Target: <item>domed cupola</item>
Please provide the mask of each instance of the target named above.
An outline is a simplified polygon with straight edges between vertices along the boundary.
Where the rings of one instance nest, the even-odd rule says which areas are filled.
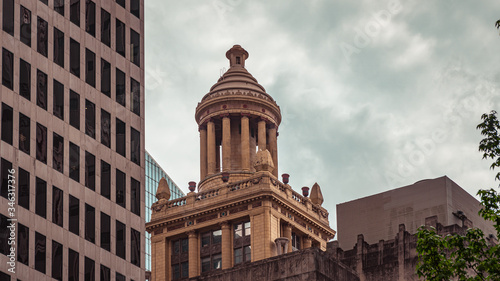
[[[280,108],[273,99],[249,72],[245,69],[245,63],[249,56],[248,52],[239,45],[235,45],[225,53],[229,63],[229,68],[210,89],[198,105],[196,109],[195,118],[199,126],[200,136],[200,179],[199,190],[204,189],[229,178],[229,182],[241,180],[250,176],[255,172],[254,164],[257,150],[269,150],[274,166],[273,175],[278,176],[277,137],[277,130],[281,120]]]

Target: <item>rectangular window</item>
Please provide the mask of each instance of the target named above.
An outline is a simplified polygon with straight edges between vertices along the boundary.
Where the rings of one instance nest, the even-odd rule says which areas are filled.
[[[5,198],[8,198],[9,180],[13,179],[9,177],[10,173],[9,172],[12,168],[12,163],[2,158],[1,159],[1,164],[0,162],[1,168],[1,176],[0,195]]]
[[[110,269],[107,267],[101,264],[100,271],[100,281],[110,281]]]
[[[105,60],[101,58],[101,92],[106,95],[106,96],[111,97],[111,76],[110,63]]]
[[[95,281],[95,261],[87,257],[85,257],[85,265],[84,263],[85,269],[84,280],[87,281]]]
[[[95,243],[95,208],[87,204],[85,204],[85,239],[90,242]]]
[[[46,213],[47,205],[46,207],[47,199],[47,192],[46,181],[43,180],[37,177],[36,180],[36,187],[35,206],[35,210],[36,214],[44,218],[46,218]]]
[[[120,70],[117,67],[116,69],[116,102],[124,106],[126,106],[125,101],[125,73]]]
[[[69,154],[69,174],[70,178],[78,182],[79,182],[79,171],[80,167],[79,165],[80,159],[79,146],[76,145],[71,142],[70,141]]]
[[[69,122],[71,126],[75,127],[76,129],[80,129],[80,95],[75,92],[71,90],[70,91],[70,118]]]
[[[47,128],[41,124],[37,123],[36,126],[36,159],[46,164],[47,162]]]
[[[130,12],[135,16],[138,18],[140,18],[140,1],[138,0],[131,0],[130,3]]]
[[[3,103],[2,102],[1,115],[2,119],[1,120],[1,139],[7,143],[11,145],[13,144],[13,108]]]
[[[52,278],[56,279],[57,280],[62,281],[63,261],[63,245],[53,240],[52,241]]]
[[[48,5],[48,0],[40,0],[40,2],[45,3],[43,4]]]
[[[37,86],[36,84],[37,90],[37,105],[42,108],[46,110],[47,110],[47,74],[46,74],[38,69],[37,72]]]
[[[70,72],[74,75],[78,77],[80,77],[80,45],[78,42],[71,38],[70,41]]]
[[[12,36],[14,36],[14,0],[3,0],[3,29],[4,31]]]
[[[106,249],[104,250],[110,251],[110,238],[111,240],[110,231],[111,227],[109,226],[111,225],[110,218],[111,217],[106,214],[101,212],[101,240],[101,248]]]
[[[18,195],[18,205],[26,209],[27,210],[29,210],[30,198],[30,173],[25,170],[21,168],[19,168],[18,181],[19,186]]]
[[[130,49],[131,61],[136,65],[140,67],[140,35],[132,29],[130,29]]]
[[[111,175],[110,169],[111,170],[110,164],[106,163],[105,161],[101,160],[101,195],[107,199],[111,199],[110,196]]]
[[[125,154],[126,147],[125,142],[125,134],[126,132],[125,123],[120,120],[121,119],[116,118],[116,152],[123,156],[123,157],[127,156]]]
[[[140,159],[141,161],[140,152],[140,134],[138,131],[131,127],[131,161],[137,164],[138,165],[140,165]]]
[[[124,208],[126,208],[125,204],[126,190],[126,174],[121,171],[117,169],[116,170],[116,203]]]
[[[46,237],[43,235],[35,231],[35,269],[40,272],[45,273],[46,273]]]
[[[54,0],[54,9],[55,11],[63,16],[64,16],[65,13],[64,8],[65,7],[64,4],[64,0]]]
[[[29,264],[29,228],[19,223],[18,226],[18,244],[17,259],[19,262],[28,266]]]
[[[21,5],[20,14],[20,41],[27,45],[31,47],[31,11],[27,9]]]
[[[116,0],[116,3],[123,7],[124,9],[125,7],[125,0]]]
[[[14,57],[13,53],[9,51],[4,48],[2,48],[2,84],[6,87],[12,90],[13,90],[13,80],[14,72],[13,63]]]
[[[30,153],[30,118],[21,113],[19,113],[19,149],[29,155]]]
[[[53,113],[54,115],[62,120],[64,120],[64,87],[61,83],[54,79],[53,82]]]
[[[53,186],[52,201],[52,222],[57,225],[61,227],[63,227],[63,191],[57,187]]]
[[[140,267],[140,262],[141,244],[141,237],[140,232],[135,230],[131,228],[131,263],[139,267]]]
[[[116,20],[116,52],[125,57],[125,25],[124,23],[117,19]]]
[[[64,68],[64,33],[58,29],[54,27],[53,48],[53,58],[54,62],[63,68]]]
[[[101,8],[101,42],[111,48],[110,44],[111,38],[110,18],[110,13],[109,13],[105,10]]]
[[[131,103],[131,108],[132,112],[139,116],[140,116],[140,84],[135,79],[131,78],[131,97],[130,95]]]
[[[133,178],[131,178],[131,191],[130,189],[131,195],[130,210],[135,214],[139,216],[140,216],[141,211],[140,206],[140,182],[138,181]]]
[[[64,160],[63,162],[64,156],[64,141],[63,137],[55,133],[53,133],[53,159],[52,168],[62,173],[65,173],[63,172]]]
[[[69,195],[69,231],[79,236],[79,199],[76,198],[71,195]]]
[[[80,280],[79,275],[79,256],[78,252],[75,251],[70,248],[68,250],[68,281],[76,281]]]
[[[70,0],[70,21],[75,24],[75,25],[80,26],[80,0]]]
[[[125,229],[126,231],[125,224],[124,224],[117,220],[116,223],[116,255],[121,258],[125,259],[126,247],[125,238],[126,240],[125,233]]]
[[[10,231],[8,227],[9,226],[11,222],[7,220],[9,219],[8,218],[0,213],[0,252],[1,254],[6,255],[10,254],[10,247],[8,244],[8,239],[10,236]]]
[[[94,53],[88,49],[86,49],[86,82],[90,85],[94,87],[95,87],[95,76],[96,70],[95,57],[95,53]]]
[[[126,281],[126,280],[125,276],[117,272],[116,273],[116,281]]]
[[[95,139],[95,107],[94,103],[93,103],[88,100],[86,100],[85,121],[85,130],[86,134]]]
[[[106,111],[102,109],[101,110],[101,143],[109,148],[111,147],[111,125],[110,114]]]
[[[86,0],[86,19],[85,24],[86,22],[86,28],[85,28],[87,32],[88,33],[94,37],[95,37],[95,11],[95,3],[89,0]]]
[[[95,156],[87,151],[85,153],[85,186],[89,188],[94,191],[95,191]]]
[[[44,56],[47,57],[48,53],[48,26],[47,21],[43,20],[42,18],[38,17],[37,34],[37,51]]]
[[[20,58],[19,89],[19,93],[20,95],[28,100],[31,100],[31,65],[25,61],[21,59]]]

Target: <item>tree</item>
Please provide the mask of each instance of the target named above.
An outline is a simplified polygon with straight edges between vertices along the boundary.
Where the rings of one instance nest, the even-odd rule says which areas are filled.
[[[491,237],[485,238],[482,230],[475,228],[468,229],[464,235],[458,234],[443,236],[437,234],[434,228],[421,227],[418,232],[417,250],[418,256],[417,275],[431,281],[456,279],[465,281],[474,280],[500,280],[500,245],[493,243]],[[479,151],[483,153],[483,159],[492,159],[491,170],[500,167],[500,124],[495,110],[488,114],[483,114],[480,118],[484,121],[476,127],[485,138],[479,143]],[[480,190],[476,193],[480,196],[482,207],[478,214],[486,220],[492,221],[497,233],[496,240],[500,241],[500,194],[492,188],[488,190]],[[495,180],[500,180],[500,172],[496,174]]]

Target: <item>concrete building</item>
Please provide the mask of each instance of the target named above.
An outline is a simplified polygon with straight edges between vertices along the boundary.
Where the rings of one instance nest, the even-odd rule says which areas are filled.
[[[145,224],[144,73],[144,0],[99,1],[93,0],[2,0],[0,10],[2,57],[1,63],[2,85],[0,89],[1,109],[1,132],[0,153],[1,157],[0,214],[0,271],[2,280],[145,280]],[[6,227],[12,218],[18,219],[12,232]],[[15,248],[8,248],[8,238],[15,235]],[[12,209],[6,208],[13,199]]]
[[[166,181],[160,181],[156,196],[159,201],[153,204],[151,220],[146,226],[152,237],[152,280],[177,280],[181,279],[204,280],[205,276],[271,258],[295,250],[314,247],[326,251],[327,242],[334,237],[335,231],[329,227],[328,212],[321,206],[323,199],[319,185],[315,183],[308,198],[309,188],[303,188],[302,195],[292,189],[288,182],[288,175],[283,174],[283,181],[278,180],[277,131],[281,121],[280,109],[275,101],[246,69],[245,64],[250,54],[239,45],[234,45],[226,54],[230,67],[203,98],[196,108],[195,119],[199,126],[200,138],[200,179],[196,193],[196,182],[189,182],[190,191],[184,198],[172,199]],[[214,278],[205,280],[230,280]]]

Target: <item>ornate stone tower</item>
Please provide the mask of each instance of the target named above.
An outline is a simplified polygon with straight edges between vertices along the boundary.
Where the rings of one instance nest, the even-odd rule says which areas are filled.
[[[303,248],[316,247],[325,250],[327,241],[333,238],[336,232],[329,227],[327,210],[322,207],[323,199],[319,185],[314,184],[310,198],[307,197],[309,188],[303,187],[302,195],[294,191],[288,183],[289,175],[283,173],[283,182],[278,180],[277,129],[281,121],[280,109],[274,100],[245,68],[245,62],[249,55],[241,46],[235,45],[225,54],[230,63],[230,68],[201,100],[197,107],[195,116],[200,132],[200,181],[196,192],[196,182],[189,182],[190,193],[183,198],[170,200],[170,194],[160,185],[156,196],[159,201],[153,204],[152,221],[145,226],[152,235],[152,280],[176,280],[208,274],[245,263],[264,259]]]

